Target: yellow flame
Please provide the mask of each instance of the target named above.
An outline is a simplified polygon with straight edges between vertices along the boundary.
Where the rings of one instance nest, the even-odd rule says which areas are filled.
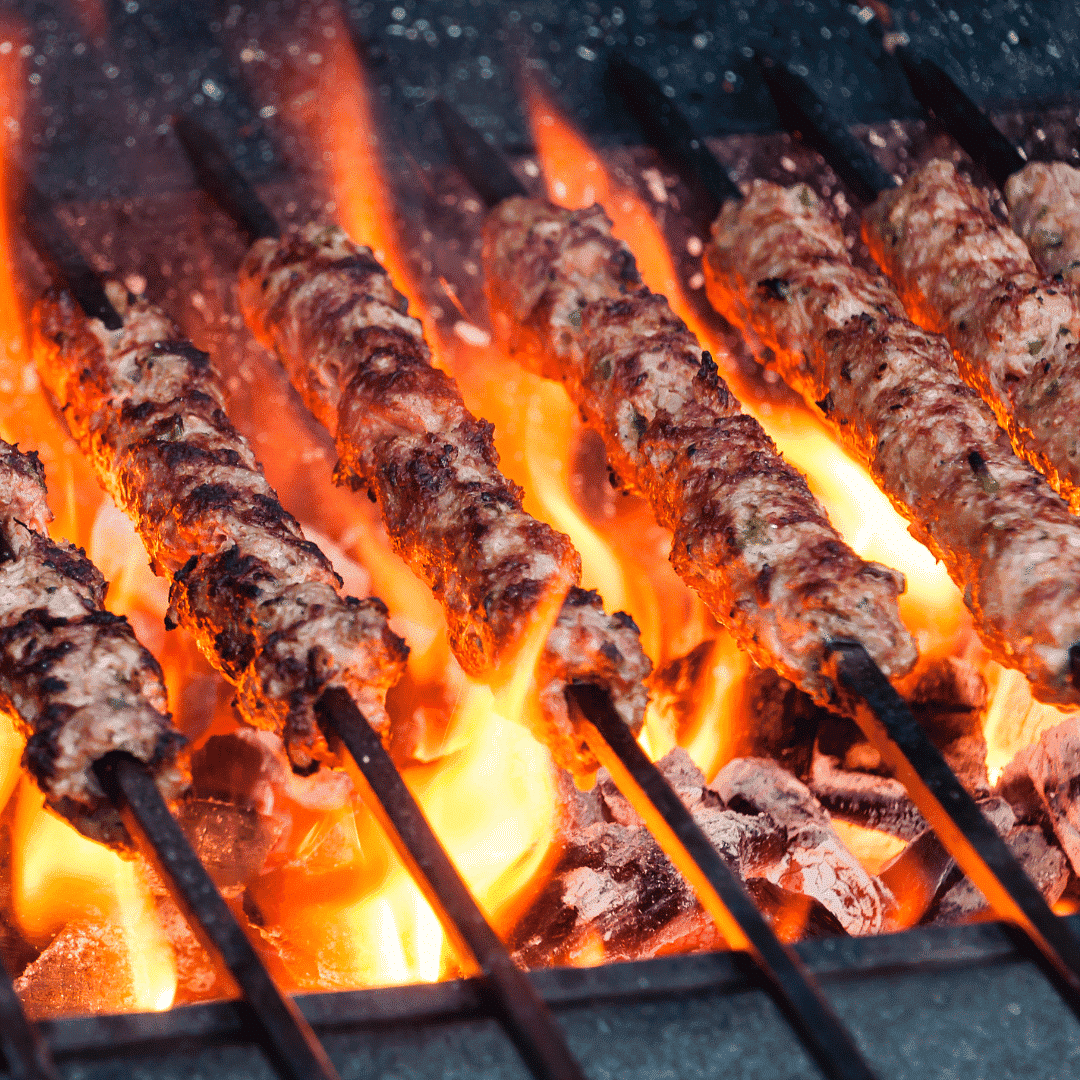
[[[133,1009],[158,1011],[170,1008],[177,990],[176,958],[157,918],[154,900],[135,863],[88,839],[44,807],[41,791],[26,777],[20,788],[12,837],[12,870],[15,913],[24,934],[33,942],[43,946],[70,921],[88,919],[118,927],[126,943]]]

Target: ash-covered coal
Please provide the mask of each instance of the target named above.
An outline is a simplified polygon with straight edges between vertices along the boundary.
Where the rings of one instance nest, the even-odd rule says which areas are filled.
[[[511,943],[518,960],[530,967],[646,957],[723,946],[722,939],[687,884],[675,870],[631,806],[603,771],[593,791],[583,794],[564,781],[563,854],[544,890],[514,930]],[[659,762],[662,772],[724,860],[739,876],[784,940],[848,932],[865,933],[880,929],[890,901],[888,891],[867,874],[831,829],[827,813],[799,780],[772,760],[747,758],[734,760],[709,785],[684,750],[676,749]]]

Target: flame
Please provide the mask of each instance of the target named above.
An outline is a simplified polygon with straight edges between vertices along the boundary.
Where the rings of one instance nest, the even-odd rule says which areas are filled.
[[[402,769],[404,778],[482,908],[497,925],[510,925],[513,915],[532,895],[530,884],[550,858],[557,803],[550,755],[514,720],[523,715],[536,663],[564,596],[548,596],[509,667],[483,684],[465,677],[449,655],[442,612],[424,587],[389,549],[380,528],[360,513],[342,542],[370,569],[373,588],[394,609],[408,614],[394,623],[416,647],[410,659],[410,676],[419,683],[445,681],[456,696],[447,730],[419,753],[433,760]],[[437,918],[365,807],[356,811],[353,886],[313,907],[296,903],[294,891],[278,881],[259,905],[293,939],[307,942],[292,959],[292,975],[315,985],[373,985],[431,980],[472,966],[469,958],[454,958]],[[452,361],[413,282],[394,226],[395,210],[379,153],[372,99],[342,20],[335,13],[324,28],[323,62],[293,73],[283,116],[323,166],[330,211],[353,237],[371,248],[424,325],[438,365],[448,368]],[[310,859],[304,865],[305,890],[310,893]]]
[[[134,861],[126,860],[102,845],[90,841],[44,807],[42,793],[29,778],[22,779],[12,832],[14,908],[21,929],[30,941],[43,946],[70,922],[82,919],[111,925],[119,929],[126,944],[132,1007],[135,1011],[170,1009],[177,989],[177,968],[174,953],[159,924],[152,896]]]

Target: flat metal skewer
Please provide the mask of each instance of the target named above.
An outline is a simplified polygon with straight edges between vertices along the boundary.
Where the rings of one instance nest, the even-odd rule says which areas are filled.
[[[939,65],[905,45],[894,52],[915,97],[924,108],[931,112],[942,126],[1002,190],[1010,176],[1024,168],[1028,163],[1025,154],[1004,135],[976,104]]]
[[[837,681],[855,697],[857,723],[905,788],[950,855],[978,887],[999,917],[1019,925],[1033,942],[1066,1002],[1080,1016],[1080,942],[1065,921],[1058,918],[991,823],[987,820],[902,699],[860,643],[834,641],[831,652]],[[781,109],[851,187],[870,200],[897,183],[830,114],[808,85],[781,65],[765,61],[760,68]]]
[[[379,738],[345,690],[331,687],[320,698],[315,708],[324,732],[331,741],[340,740],[351,754],[369,788],[364,798],[439,918],[460,956],[474,956],[490,992],[491,1003],[531,1070],[538,1076],[583,1080],[584,1074],[568,1050],[562,1030],[524,972],[514,963],[501,939],[497,936],[431,828]]]
[[[35,1025],[31,1023],[23,1009],[6,966],[0,962],[0,1047],[8,1073],[13,1080],[59,1080],[59,1073],[48,1047]]]
[[[124,751],[112,751],[94,764],[95,771],[106,793],[120,811],[125,825],[143,852],[170,885],[191,924],[221,957],[244,995],[244,1001],[261,1030],[267,1050],[278,1069],[295,1080],[338,1080],[338,1075],[321,1044],[293,1001],[280,991],[190,845],[144,764]]]

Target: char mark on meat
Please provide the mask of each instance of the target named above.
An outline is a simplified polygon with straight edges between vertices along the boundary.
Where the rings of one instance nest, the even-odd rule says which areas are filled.
[[[530,724],[561,765],[579,774],[594,771],[597,763],[568,717],[563,691],[569,681],[586,680],[605,686],[622,718],[636,731],[642,723],[646,701],[643,681],[650,668],[632,621],[605,614],[599,596],[579,590],[580,558],[568,538],[523,511],[521,490],[499,472],[491,425],[468,412],[455,381],[433,365],[419,322],[407,314],[406,303],[375,258],[334,226],[309,225],[299,235],[254,244],[240,274],[240,302],[251,330],[278,356],[312,412],[336,438],[339,480],[373,495],[395,550],[432,589],[446,612],[451,646],[462,667],[475,677],[488,677],[511,662],[541,617],[554,617],[537,669],[538,694]]]
[[[912,324],[888,282],[853,265],[841,231],[804,184],[787,189],[756,180],[744,202],[727,204],[717,221],[705,261],[708,296],[722,314],[773,351],[780,374],[812,404],[828,400],[827,419],[844,444],[862,460],[920,540],[940,558],[963,593],[982,639],[1001,663],[1023,670],[1038,698],[1064,706],[1080,705],[1080,698],[1069,677],[1069,647],[1080,638],[1080,523],[1035,471],[1012,452],[992,413],[962,378],[947,340]],[[788,283],[783,296],[760,288],[761,281],[782,279]]]
[[[131,844],[117,810],[105,797],[92,768],[109,751],[124,750],[148,765],[165,799],[174,800],[187,785],[187,773],[175,760],[185,740],[171,723],[161,669],[151,654],[139,644],[128,621],[104,609],[106,582],[81,549],[49,538],[44,470],[36,457],[0,440],[0,705],[27,740],[23,763],[43,790],[48,804],[88,837],[121,848]]]
[[[896,600],[903,587],[902,575],[858,558],[840,539],[799,473],[784,462],[760,425],[741,412],[710,357],[665,301],[641,285],[628,250],[612,236],[610,222],[599,207],[570,212],[538,200],[515,198],[499,204],[486,225],[484,255],[488,291],[497,326],[506,343],[534,371],[563,381],[589,423],[602,435],[611,467],[624,486],[647,497],[660,523],[674,533],[671,559],[678,571],[759,663],[776,668],[822,703],[832,700],[835,690],[821,669],[829,642],[839,637],[859,639],[886,672],[899,675],[915,662],[915,646],[899,617]]]
[[[385,693],[402,672],[408,649],[388,627],[386,609],[376,598],[359,601],[338,596],[339,579],[319,549],[305,539],[297,522],[282,508],[247,443],[227,420],[221,383],[207,356],[183,340],[170,319],[144,300],[132,300],[117,282],[106,287],[124,325],[116,333],[84,315],[68,292],[51,290],[34,311],[34,351],[41,378],[59,402],[70,427],[106,489],[135,522],[156,571],[172,579],[167,624],[188,626],[206,655],[236,685],[238,710],[247,722],[281,733],[295,769],[310,772],[327,753],[312,709],[327,685],[345,686],[376,730],[386,732]]]
[[[863,232],[872,254],[893,281],[912,319],[926,329],[944,335],[955,353],[961,376],[978,390],[1012,440],[1015,450],[1043,473],[1074,511],[1080,511],[1080,442],[1075,423],[1080,406],[1080,303],[1072,290],[1043,277],[1021,239],[991,213],[986,193],[963,178],[952,163],[935,159],[907,179],[902,186],[883,194],[864,217]]]

